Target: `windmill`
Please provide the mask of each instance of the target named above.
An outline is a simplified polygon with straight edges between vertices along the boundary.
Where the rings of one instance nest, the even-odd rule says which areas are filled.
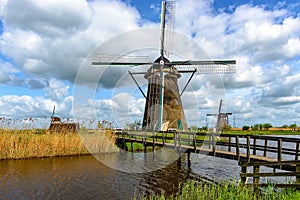
[[[161,23],[160,38],[160,47],[159,51],[160,55],[154,62],[144,62],[138,59],[134,60],[125,58],[121,59],[108,61],[109,55],[95,55],[92,64],[95,65],[126,66],[138,66],[143,65],[150,66],[146,72],[133,72],[129,71],[129,73],[135,83],[143,95],[146,99],[146,101],[142,126],[144,130],[150,130],[160,131],[166,128],[164,127],[182,130],[187,130],[187,125],[182,104],[181,97],[186,88],[190,82],[195,73],[206,74],[221,74],[234,73],[236,61],[234,60],[221,60],[213,61],[209,60],[205,61],[193,61],[189,60],[175,61],[171,61],[167,58],[168,54],[166,46],[168,39],[171,41],[169,45],[172,45],[172,34],[167,37],[165,35],[167,28],[169,33],[173,32],[175,12],[175,1],[163,1],[162,4]],[[134,77],[134,75],[142,75],[148,80],[147,94],[145,94]],[[182,73],[191,73],[191,75],[181,92],[179,92],[178,81]]]
[[[232,113],[221,113],[222,103],[222,98],[220,101],[219,107],[218,114],[208,114],[205,116],[213,116],[217,117],[216,130],[218,132],[223,130],[224,126],[227,126],[228,124],[228,115],[232,115]]]

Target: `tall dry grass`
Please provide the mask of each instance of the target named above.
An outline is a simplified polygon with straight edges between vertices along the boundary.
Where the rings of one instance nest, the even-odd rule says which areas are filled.
[[[35,129],[31,130],[18,130],[0,129],[0,159],[19,159],[28,158],[51,157],[56,156],[79,155],[94,153],[103,153],[114,152],[118,149],[113,145],[114,141],[105,136],[106,132],[104,131],[96,131],[91,133],[82,132],[79,134],[46,134],[46,130]]]

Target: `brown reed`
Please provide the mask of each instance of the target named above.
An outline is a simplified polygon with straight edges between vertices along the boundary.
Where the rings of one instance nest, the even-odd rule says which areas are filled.
[[[32,158],[49,157],[58,156],[81,155],[93,153],[109,153],[118,151],[114,145],[114,141],[110,138],[106,137],[106,135],[109,135],[107,130],[96,130],[92,132],[80,131],[80,134],[46,134],[46,130],[41,129],[21,130],[0,129],[0,159],[17,159]]]

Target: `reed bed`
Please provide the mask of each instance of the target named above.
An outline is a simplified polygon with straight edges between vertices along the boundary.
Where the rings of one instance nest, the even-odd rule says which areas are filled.
[[[38,129],[26,130],[18,130],[0,129],[0,159],[17,159],[32,158],[49,157],[58,156],[81,155],[93,153],[105,153],[114,152],[118,150],[113,144],[112,138],[107,138],[104,131],[96,131],[92,133],[87,133],[83,132],[79,134],[47,134],[45,130]]]
[[[210,184],[205,182],[191,181],[182,186],[180,192],[175,195],[167,196],[165,194],[146,196],[139,198],[135,197],[134,199],[138,199],[147,200],[145,199],[154,200],[166,200],[164,199],[173,200],[291,200],[300,199],[300,192],[294,189],[286,189],[279,191],[275,191],[272,185],[268,187],[261,190],[258,190],[252,187],[248,187],[241,185],[237,185],[233,183],[226,183]]]

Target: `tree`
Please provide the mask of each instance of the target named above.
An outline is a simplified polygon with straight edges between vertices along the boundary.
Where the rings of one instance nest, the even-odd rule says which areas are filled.
[[[252,130],[256,130],[255,131],[259,130],[259,124],[255,124],[252,129]]]
[[[250,128],[250,127],[245,125],[245,126],[242,127],[242,130],[248,131]]]
[[[296,129],[297,127],[298,126],[294,123],[295,124],[292,124],[288,127],[291,128]]]
[[[225,131],[229,131],[231,128],[232,127],[228,124],[224,124],[222,131],[222,132]]]
[[[196,126],[191,126],[190,129],[192,131],[197,131],[198,129],[198,127]]]
[[[267,124],[263,124],[263,127],[268,131],[270,127],[271,129],[272,125],[269,123],[265,123]]]
[[[288,128],[289,126],[285,124],[286,125],[282,125],[281,128]]]
[[[127,129],[132,130],[139,130],[141,126],[141,121],[139,120],[135,120],[135,121],[131,123],[127,123],[126,125]]]

